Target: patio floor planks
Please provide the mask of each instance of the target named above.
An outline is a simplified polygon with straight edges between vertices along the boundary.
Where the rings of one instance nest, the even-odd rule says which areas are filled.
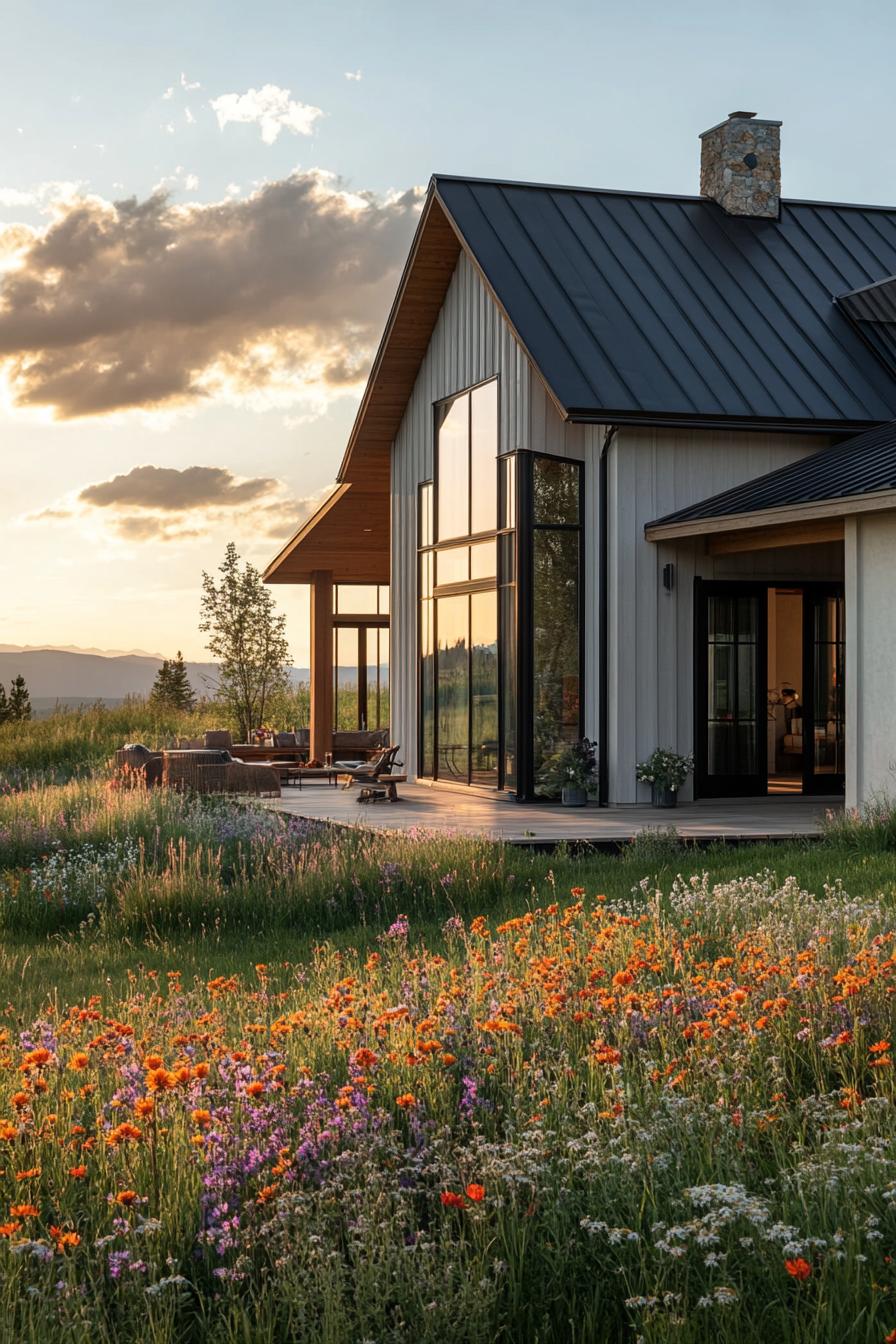
[[[381,802],[359,805],[358,789],[338,790],[310,784],[301,791],[286,787],[282,797],[267,804],[276,810],[298,817],[371,830],[408,830],[414,828],[448,830],[471,835],[484,835],[512,844],[537,846],[568,842],[611,846],[626,842],[645,830],[674,827],[680,836],[706,842],[713,840],[778,840],[821,836],[826,811],[843,806],[841,802],[788,796],[731,800],[706,800],[663,811],[647,806],[572,809],[546,804],[518,804],[507,798],[490,796],[477,791],[435,787],[421,784],[402,784],[397,803]]]

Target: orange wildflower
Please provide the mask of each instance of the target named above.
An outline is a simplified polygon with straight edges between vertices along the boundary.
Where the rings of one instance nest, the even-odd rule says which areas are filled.
[[[86,1178],[87,1172],[87,1167],[84,1165],[70,1167],[68,1173],[70,1178],[78,1180]]]
[[[149,1069],[146,1078],[146,1084],[149,1092],[161,1092],[172,1090],[176,1085],[177,1080],[175,1075],[162,1067]]]
[[[417,1098],[411,1093],[405,1093],[396,1097],[396,1104],[400,1109],[409,1110],[417,1107]]]
[[[123,1207],[130,1208],[135,1204],[138,1198],[137,1192],[129,1189],[120,1191],[115,1195],[115,1202]]]
[[[20,1171],[16,1173],[16,1180],[21,1181],[41,1176],[41,1167],[35,1167],[27,1170]]]
[[[88,1053],[84,1051],[78,1051],[73,1054],[69,1060],[68,1065],[69,1068],[76,1071],[81,1071],[85,1069],[89,1066],[90,1060]]]
[[[440,1196],[441,1203],[444,1207],[457,1208],[463,1208],[465,1204],[465,1199],[462,1194],[451,1191],[443,1191]]]
[[[785,1269],[788,1274],[799,1281],[803,1281],[809,1278],[812,1272],[810,1264],[802,1257],[785,1260]]]
[[[21,1223],[14,1221],[0,1223],[0,1238],[9,1238],[15,1234],[21,1227]]]
[[[473,1202],[481,1202],[485,1197],[485,1189],[483,1185],[475,1183],[469,1183],[466,1188],[466,1195],[469,1200]]]
[[[264,1083],[260,1081],[256,1080],[249,1083],[246,1088],[246,1094],[251,1097],[254,1098],[261,1096],[265,1090]]]
[[[16,1218],[37,1217],[39,1210],[35,1205],[28,1203],[12,1204],[9,1211],[12,1218]]]
[[[54,1242],[58,1251],[63,1252],[68,1249],[72,1249],[80,1244],[81,1238],[76,1232],[62,1229],[61,1227],[53,1225],[49,1229],[50,1235]]]

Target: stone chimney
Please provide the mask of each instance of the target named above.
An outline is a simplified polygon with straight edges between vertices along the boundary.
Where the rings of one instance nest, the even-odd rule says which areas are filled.
[[[726,120],[701,135],[701,167],[700,194],[715,201],[730,215],[778,219],[781,187],[780,148],[780,121],[758,120],[753,112],[732,111]]]

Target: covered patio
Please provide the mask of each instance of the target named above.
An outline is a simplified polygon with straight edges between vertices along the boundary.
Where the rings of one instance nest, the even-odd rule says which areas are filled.
[[[737,842],[820,837],[827,811],[843,807],[839,799],[767,798],[703,801],[666,810],[649,807],[571,808],[547,804],[519,804],[504,796],[471,789],[423,784],[402,784],[398,803],[359,804],[357,787],[349,790],[307,786],[301,790],[285,788],[283,796],[267,805],[289,815],[340,826],[380,831],[422,829],[485,836],[513,845],[547,847],[562,843],[585,844],[614,848],[649,830],[673,828],[681,837],[703,843],[718,840]]]
[[[388,695],[381,693],[380,676],[384,663],[388,666],[388,589],[390,574],[390,532],[388,478],[382,471],[365,476],[358,484],[339,483],[315,514],[301,527],[264,572],[266,583],[309,584],[311,621],[310,664],[310,757],[323,761],[333,748],[333,735],[338,716],[338,696],[343,663],[355,667],[359,722],[345,727],[379,728],[382,715],[388,721]],[[368,691],[373,695],[374,712],[367,721]],[[368,688],[368,671],[373,673],[373,686]]]

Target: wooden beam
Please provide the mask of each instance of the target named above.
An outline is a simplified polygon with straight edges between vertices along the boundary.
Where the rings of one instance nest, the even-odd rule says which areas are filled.
[[[311,575],[310,715],[310,756],[324,762],[327,751],[332,751],[334,710],[333,691],[333,576],[331,571],[318,570]]]
[[[750,529],[723,534],[712,535],[707,540],[707,551],[712,556],[768,549],[816,544],[822,542],[842,541],[844,537],[844,520],[835,518],[773,527]]]

